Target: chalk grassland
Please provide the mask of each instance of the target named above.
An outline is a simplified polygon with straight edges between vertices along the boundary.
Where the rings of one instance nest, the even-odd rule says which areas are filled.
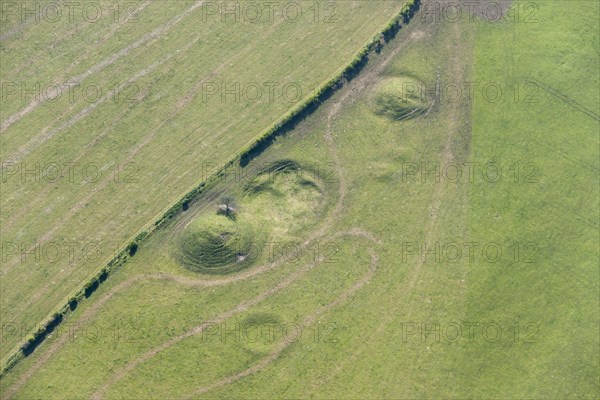
[[[403,4],[391,1],[322,3],[310,4],[319,8],[318,17],[303,4],[303,16],[290,23],[280,12],[256,22],[230,16],[223,23],[220,15],[201,1],[154,1],[123,5],[128,11],[116,19],[108,10],[115,8],[114,2],[97,2],[104,12],[95,23],[62,18],[52,24],[44,20],[23,23],[11,14],[2,28],[1,62],[3,90],[1,148],[3,167],[2,200],[2,321],[34,331],[36,325],[61,303],[121,247],[211,171],[214,166],[225,162],[289,109],[311,95],[313,89],[333,75],[399,11]],[[71,93],[63,86],[62,96],[54,101],[53,85],[76,81],[80,86]],[[2,346],[2,360],[14,350],[19,340],[7,337]],[[222,100],[221,83],[240,90]],[[39,101],[26,91],[37,85],[44,90]],[[207,83],[216,85],[218,92],[208,97]],[[122,20],[133,11],[135,22]],[[263,95],[255,100],[257,84]],[[56,164],[64,176],[56,178]]]
[[[432,37],[424,27],[424,42],[408,47],[388,69],[385,78],[409,75],[433,87],[435,66],[441,67],[441,87],[462,86],[462,95],[456,99],[453,89],[441,94],[441,102],[425,118],[388,125],[374,124],[362,100],[339,116],[334,130],[342,165],[355,186],[346,212],[347,226],[358,223],[382,239],[379,268],[373,280],[350,306],[336,308],[331,318],[347,328],[337,345],[319,347],[319,351],[300,344],[288,358],[278,360],[269,371],[214,391],[214,397],[258,396],[262,393],[282,397],[363,398],[386,397],[417,398],[597,398],[599,394],[599,273],[597,268],[599,231],[599,125],[600,103],[597,71],[600,63],[598,49],[600,8],[596,2],[577,2],[565,12],[563,1],[539,1],[535,23],[507,21],[501,23],[451,24]],[[500,176],[478,174],[456,181],[442,177],[438,183],[431,174],[404,177],[392,166],[394,161],[437,163],[442,167],[454,163],[494,163],[503,169]],[[475,250],[472,261],[462,246],[462,256],[452,263],[455,252],[429,253],[425,261],[402,251],[402,242],[426,244],[431,251],[436,244],[491,243],[501,249],[502,255],[496,262]],[[472,99],[465,102],[465,82],[500,85],[504,94],[498,99],[477,89]],[[478,323],[471,338],[465,325]],[[455,326],[462,328],[462,335],[456,341]],[[272,389],[272,382],[283,382]]]
[[[418,16],[350,83],[294,131],[280,139],[247,166],[247,179],[221,181],[141,245],[137,253],[64,321],[61,333],[57,332],[3,378],[0,388],[6,398],[309,398],[598,398],[598,274],[593,261],[598,258],[598,139],[597,135],[598,85],[585,71],[597,69],[598,8],[596,2],[577,2],[578,8],[563,13],[562,2],[541,2],[536,24],[460,20],[419,23]],[[220,194],[233,193],[240,203],[237,224],[258,224],[271,234],[268,240],[306,244],[298,259],[259,257],[245,269],[223,276],[193,273],[177,256],[186,229],[206,226],[215,217]],[[428,108],[407,119],[405,105],[388,101],[383,106],[403,108],[384,113],[378,100],[394,90],[398,81],[422,82],[429,90],[424,103],[414,101],[415,109]],[[336,165],[335,173],[322,176],[299,174],[300,180],[275,180],[266,186],[256,169],[289,159],[310,173],[317,165]],[[471,180],[464,166],[461,179],[442,173],[446,165],[484,164],[492,162],[504,169],[499,179],[477,168]],[[498,84],[505,92],[498,100],[479,90],[467,96],[467,82]],[[274,336],[236,330],[236,323],[290,328],[287,336],[276,329]],[[514,97],[513,86],[534,80],[550,89]],[[273,223],[261,209],[279,210],[291,198],[298,218],[279,212]],[[462,96],[434,88],[462,86]],[[303,203],[318,202],[317,214],[307,213]],[[502,255],[482,253],[485,244],[500,249]],[[492,323],[503,331],[503,337],[483,328]],[[516,175],[510,166],[533,163]],[[464,243],[479,243],[472,258]],[[471,337],[465,323],[477,324]],[[459,258],[448,244],[462,248]],[[280,229],[294,220],[293,230]],[[516,259],[515,245],[524,246]],[[430,173],[439,164],[442,174]],[[453,327],[463,329],[458,338]],[[294,327],[302,327],[299,338]]]
[[[307,170],[331,163],[337,166],[333,182],[321,182],[325,216],[319,224],[301,216],[296,222],[304,226],[294,240],[306,246],[301,258],[293,262],[277,259],[272,264],[261,259],[247,269],[222,278],[192,274],[174,258],[182,232],[196,222],[214,218],[219,192],[234,192],[240,200],[240,222],[248,205],[240,191],[247,183],[223,185],[206,194],[184,214],[143,243],[129,265],[119,269],[93,296],[91,302],[83,302],[65,322],[78,327],[73,337],[57,333],[5,376],[2,386],[5,396],[26,397],[34,393],[48,397],[138,398],[219,396],[264,397],[367,397],[391,395],[402,389],[412,393],[421,378],[416,369],[399,368],[398,352],[406,351],[397,334],[396,318],[427,316],[429,301],[416,291],[435,290],[456,298],[457,314],[462,311],[460,278],[466,265],[451,270],[419,261],[418,257],[402,259],[402,241],[431,241],[462,236],[466,222],[465,187],[402,183],[402,163],[422,157],[434,159],[452,153],[458,159],[464,159],[469,103],[433,104],[429,117],[398,121],[376,114],[370,105],[375,83],[399,76],[412,76],[433,86],[439,70],[444,82],[455,76],[469,77],[468,46],[453,54],[452,42],[473,37],[459,27],[410,24],[359,77],[289,136],[282,138],[252,163],[292,160]],[[251,341],[229,333],[223,337],[210,322],[231,330],[237,324],[251,321],[302,326],[304,336],[298,341],[286,341],[280,334],[273,340]],[[124,324],[123,340],[114,341],[113,323]],[[93,339],[78,328],[95,326],[99,335]],[[459,213],[445,212],[442,206],[452,203]],[[268,231],[272,223],[268,220],[261,225]],[[313,335],[321,329],[321,340]],[[420,352],[418,341],[412,350]],[[444,72],[442,64],[453,67]],[[334,243],[335,253],[326,245]],[[454,279],[451,286],[444,279]]]

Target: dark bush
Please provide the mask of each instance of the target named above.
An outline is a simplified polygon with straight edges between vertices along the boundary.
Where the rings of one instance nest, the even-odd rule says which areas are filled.
[[[63,315],[59,313],[55,313],[50,321],[42,328],[37,331],[34,335],[30,336],[25,344],[21,346],[22,353],[26,356],[30,355],[45,339],[49,334],[53,332],[56,327],[61,323],[63,319]]]
[[[88,285],[85,289],[84,294],[86,298],[90,297],[93,292],[99,287],[99,282],[100,281],[96,280],[95,281]]]
[[[138,249],[138,245],[137,243],[133,243],[129,245],[128,250],[127,250],[130,257],[134,256],[136,253]]]

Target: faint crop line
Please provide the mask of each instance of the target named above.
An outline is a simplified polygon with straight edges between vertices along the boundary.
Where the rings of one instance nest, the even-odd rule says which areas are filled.
[[[173,52],[162,60],[140,71],[120,87],[122,87],[142,77],[169,60],[178,53],[177,52]],[[14,216],[0,228],[0,232],[4,232],[14,224],[15,220]],[[88,108],[87,114],[100,103],[105,102],[108,98],[108,94]],[[185,47],[179,50],[186,51],[199,40],[200,36],[196,36],[195,40],[190,41]],[[97,143],[101,137],[103,137],[107,132],[108,128],[98,136],[94,137],[93,143]],[[24,204],[22,210],[26,211],[31,208],[31,203]],[[87,202],[93,193],[91,193],[84,199],[83,203]],[[72,124],[76,122],[72,119],[63,125]],[[43,196],[37,196],[38,201],[43,200]],[[70,210],[72,212],[79,208],[76,206]],[[52,137],[44,138],[44,142],[51,138]],[[87,144],[85,148],[90,148],[91,145]],[[45,234],[44,237],[47,237],[51,232]],[[79,158],[84,154],[81,151]],[[124,108],[122,112],[126,112]],[[84,118],[83,114],[80,118]],[[103,182],[104,185],[107,182]],[[83,204],[81,202],[77,204]],[[64,222],[65,218],[62,219]]]
[[[114,63],[123,57],[128,55],[132,51],[170,30],[184,18],[203,4],[205,0],[199,0],[182,13],[172,19],[164,25],[141,37],[136,41],[110,57],[95,65],[82,74],[72,79],[72,84],[77,84],[89,76],[97,72]],[[48,96],[43,96],[43,98],[35,99],[27,106],[9,117],[0,124],[0,134],[4,133],[10,126],[19,121],[30,112],[46,101],[46,98],[52,98],[56,93],[56,89],[53,94]]]
[[[82,59],[84,55],[97,50],[98,46],[106,42],[109,38],[113,36],[116,31],[128,22],[132,18],[134,18],[149,5],[153,2],[149,0],[141,4],[132,12],[122,20],[117,22],[116,25],[106,27],[108,31],[102,38],[101,41],[92,48],[88,46],[86,51],[78,58]],[[43,54],[49,50],[53,49],[56,45],[56,42],[59,42],[65,38],[70,37],[82,27],[75,23],[75,27],[69,30],[63,31],[61,36],[56,38],[54,43],[49,44],[46,48],[39,50],[37,54],[33,55],[18,66],[15,66],[15,70],[19,70],[20,68],[24,68],[24,64],[31,63],[31,60],[38,60],[39,54]],[[64,70],[63,76],[67,77],[70,70],[78,64],[74,62]],[[102,13],[100,19],[110,15],[110,13]],[[1,36],[0,35],[0,40],[3,40]],[[30,19],[26,22],[29,23]]]
[[[546,92],[560,100],[570,106],[596,120],[596,121],[600,121],[600,116],[591,110],[587,109],[586,107],[555,89],[533,78],[526,78],[525,83],[530,83],[538,86]]]
[[[18,23],[10,30],[1,35],[0,36],[0,41],[4,41],[8,39],[16,34],[20,32],[24,29],[28,27],[31,23],[37,19],[42,15],[41,11],[37,13],[35,17],[31,18],[28,19],[22,22]]]
[[[0,227],[0,234],[5,233],[28,212],[31,212],[32,208],[42,202],[47,200],[46,195],[54,189],[49,184],[45,189],[36,195],[36,199],[32,202],[25,204],[21,208],[14,211],[8,221],[2,223]],[[109,133],[116,122],[122,118],[128,109],[122,108],[120,113],[115,115],[112,121],[112,124],[108,126],[89,143],[82,147],[82,148],[77,155],[71,162],[77,162],[88,153],[85,153],[96,145]],[[11,202],[12,198],[6,198],[5,202]]]
[[[204,82],[218,74],[220,70],[233,60],[241,57],[245,54],[251,51],[254,47],[249,47],[239,53],[231,60],[223,62],[216,68],[205,78],[201,80],[181,99],[177,102],[177,106],[175,111],[179,111],[181,108],[185,107],[201,87],[200,83]],[[152,65],[131,78],[126,84],[131,82],[146,74],[156,67],[156,65]],[[79,119],[86,115],[100,103],[107,100],[109,96],[105,96],[100,101],[85,109],[85,114],[76,119]],[[153,136],[151,133],[148,138],[134,149],[134,154],[148,143]],[[183,53],[201,38],[198,35],[195,40],[189,42],[183,49]],[[56,130],[61,130],[75,122],[76,122],[75,117]],[[172,53],[159,63],[162,64],[172,57],[177,53]],[[44,137],[43,140],[45,142],[55,134],[54,130],[49,138]],[[159,125],[157,130],[169,119],[167,118]],[[21,158],[10,159],[8,160],[13,162],[17,161]],[[278,21],[269,32],[280,23]],[[225,130],[229,128],[233,124],[229,124]]]
[[[6,162],[18,163],[22,158],[41,145],[52,138],[60,132],[68,128],[86,116],[97,107],[110,99],[110,95],[106,94],[96,102],[86,107],[60,126],[51,130],[51,131],[37,136],[31,139],[14,154],[6,159]],[[122,90],[124,86],[131,83],[144,76],[173,57],[177,53],[172,53],[148,67],[141,70],[118,88]]]
[[[68,211],[71,215],[80,210],[95,194],[99,190],[105,187],[111,181],[112,177],[108,176],[95,188],[95,191],[91,191],[80,201]],[[157,67],[163,64],[177,54],[176,52],[170,54],[161,60],[140,71],[127,82],[132,82],[147,74]],[[167,118],[158,125],[155,130],[148,135],[145,140],[131,151],[125,162],[129,162],[137,152],[149,142],[168,119]],[[58,229],[64,225],[68,219],[65,215],[58,224],[54,226],[41,237],[38,244],[44,243],[50,239]],[[16,255],[13,259],[4,264],[2,274],[5,274],[17,265],[18,259]],[[108,100],[108,95],[99,101],[86,108],[88,112],[100,103]],[[195,40],[188,43],[183,50],[185,51],[195,43],[200,37],[199,35]],[[62,125],[71,124],[77,122],[71,120]],[[34,245],[27,250],[32,252]],[[81,118],[85,115],[81,115]],[[44,140],[48,140],[49,137]]]
[[[204,83],[209,79],[217,75],[219,71],[232,61],[231,59],[223,62],[218,66],[205,78],[197,82],[193,88],[189,90],[187,94],[176,103],[177,104],[176,111],[185,108],[201,88],[201,84]],[[14,214],[8,222],[3,224],[0,228],[0,232],[4,232],[14,224],[18,220],[17,216],[30,209],[32,204],[28,203],[22,207],[21,211]],[[185,47],[179,50],[185,52],[201,38],[198,35],[194,40],[190,41]],[[245,48],[245,50],[237,54],[237,55],[233,60],[238,59],[248,52],[252,51],[255,46]],[[281,19],[270,28],[267,32],[268,35],[277,26],[281,23]],[[94,142],[98,142],[99,137],[103,136],[106,132],[106,129],[103,135],[94,138]],[[42,196],[37,196],[37,201],[42,201],[44,197]],[[139,146],[143,147],[149,140],[140,144]],[[128,83],[137,79],[136,77],[132,77]],[[230,124],[224,129],[226,130],[234,124]],[[106,101],[107,97],[99,100],[103,102]],[[173,53],[168,57],[170,58],[176,53]]]
[[[29,151],[49,139],[62,129],[66,128],[85,116],[97,106],[108,99],[108,95],[105,96],[99,101],[87,107],[60,127],[48,133],[42,138],[42,142],[31,143],[31,141],[25,146]],[[129,82],[134,81],[148,73],[153,69],[170,59],[175,53],[173,53],[148,67],[138,72],[135,76],[131,78]],[[42,237],[38,244],[43,243],[49,240],[55,232],[58,229],[68,220],[64,217],[59,224],[54,226],[47,232]],[[6,274],[18,264],[18,257],[16,257],[4,264],[2,274]],[[71,214],[80,209],[96,192],[91,191],[85,199],[70,210]],[[23,154],[19,154],[19,153],[8,159],[8,162],[18,162]],[[112,178],[109,176],[103,182],[105,186]],[[31,251],[35,248],[35,244],[27,250]]]
[[[115,34],[115,32],[125,24],[126,24],[129,19],[134,18],[149,5],[153,2],[149,0],[136,7],[135,11],[129,14],[129,15],[116,25],[112,27],[112,29],[103,36],[101,41],[102,45],[104,43]],[[89,53],[95,50],[99,45],[99,44],[92,47],[88,47],[84,55]],[[76,65],[74,62],[67,71],[68,71]]]

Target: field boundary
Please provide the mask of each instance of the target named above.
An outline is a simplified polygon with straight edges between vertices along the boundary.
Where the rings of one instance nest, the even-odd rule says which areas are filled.
[[[30,334],[24,342],[8,356],[0,371],[0,379],[22,359],[30,355],[61,322],[68,313],[75,310],[79,302],[91,296],[115,268],[122,265],[137,252],[140,243],[156,230],[161,227],[174,217],[188,209],[189,204],[224,175],[227,169],[237,162],[243,166],[269,146],[276,138],[292,130],[298,123],[311,114],[326,100],[343,87],[345,83],[356,77],[367,63],[371,54],[380,51],[384,44],[393,39],[402,26],[406,25],[420,8],[421,0],[408,0],[403,6],[399,13],[391,19],[389,23],[360,49],[349,63],[320,85],[318,89],[299,104],[292,108],[245,146],[237,152],[214,173],[201,182],[195,185],[179,200],[159,214],[160,216],[139,230],[137,234],[120,249],[116,255],[86,281],[82,287],[73,294],[67,297],[65,302],[55,312],[51,313],[34,333]]]

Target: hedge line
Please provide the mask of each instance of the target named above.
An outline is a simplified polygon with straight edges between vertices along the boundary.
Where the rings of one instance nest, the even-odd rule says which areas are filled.
[[[355,78],[368,62],[369,56],[373,51],[380,52],[384,42],[389,42],[397,33],[403,24],[408,23],[420,6],[420,0],[414,0],[405,5],[399,14],[389,22],[383,30],[372,38],[355,56],[351,62],[339,73],[324,84],[304,102],[288,112],[278,121],[261,134],[252,144],[241,151],[240,158],[240,165],[245,167],[251,159],[263,152],[275,139],[291,130],[302,120],[312,113],[319,105],[325,101],[347,82]]]
[[[347,82],[355,78],[368,62],[369,54],[374,51],[379,52],[384,42],[389,42],[401,28],[402,24],[408,23],[420,6],[420,0],[412,0],[405,5],[399,14],[392,19],[381,32],[376,35],[363,47],[343,70],[327,81],[305,101],[286,113],[280,120],[269,127],[251,144],[244,148],[219,170],[205,181],[200,183],[166,211],[149,227],[144,228],[138,235],[99,271],[80,289],[73,295],[69,297],[62,307],[51,315],[20,347],[20,351],[11,355],[0,372],[0,377],[4,376],[20,359],[32,353],[39,344],[60,324],[67,313],[76,309],[79,302],[91,296],[95,291],[108,277],[112,269],[125,263],[127,259],[134,256],[140,243],[151,233],[180,212],[188,209],[191,202],[219,178],[223,176],[224,172],[237,161],[243,166],[263,151],[274,141],[276,137],[284,134],[293,129],[296,124],[312,113],[318,106],[332,95]]]

